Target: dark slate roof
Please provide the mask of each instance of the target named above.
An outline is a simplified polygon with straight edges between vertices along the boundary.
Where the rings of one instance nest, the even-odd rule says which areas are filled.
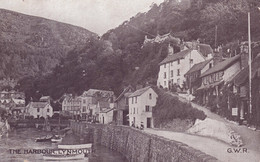
[[[208,54],[213,54],[213,50],[210,45],[204,44],[199,44],[198,47],[199,45],[199,50],[205,58],[206,57],[207,57]]]
[[[187,75],[192,73],[196,71],[202,70],[212,59],[210,59],[205,61],[204,61],[196,64],[192,66],[192,68],[184,75]]]
[[[192,51],[191,49],[187,49],[185,50],[184,50],[174,54],[168,56],[161,62],[158,64],[160,65],[170,62],[180,59],[184,58],[184,57]]]
[[[97,102],[99,103],[100,108],[108,108],[109,106],[109,102],[101,101]]]
[[[237,85],[241,85],[247,82],[248,82],[249,78],[248,79],[249,75],[249,66],[248,66],[242,70],[236,75],[234,79],[234,83]],[[253,60],[252,65],[251,63],[252,67],[252,77],[253,79],[256,75],[260,76],[260,54],[258,54]]]
[[[116,110],[113,108],[108,108],[100,111],[102,112],[100,113],[107,113],[113,110]]]
[[[128,86],[128,87],[124,89],[124,90],[115,101],[115,102],[121,99],[123,96],[128,97],[130,97],[128,96],[132,93],[131,90],[133,89],[132,86]]]
[[[130,97],[140,96],[141,95],[145,92],[150,88],[152,87],[149,86],[144,88],[143,88],[136,91],[129,96]]]
[[[45,102],[31,102],[31,107],[34,108],[43,108],[49,103]]]
[[[200,76],[203,77],[211,74],[214,73],[225,70],[226,69],[232,65],[233,64],[240,59],[240,55],[236,55],[236,56],[229,58],[221,62],[220,62],[211,68],[209,69]]]

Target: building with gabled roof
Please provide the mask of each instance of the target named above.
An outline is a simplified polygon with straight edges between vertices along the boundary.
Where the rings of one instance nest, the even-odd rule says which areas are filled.
[[[189,88],[190,92],[190,94],[193,94],[197,88],[199,88],[201,85],[201,74],[208,70],[209,69],[213,67],[213,59],[208,59],[208,60],[198,63],[192,66],[192,68],[184,75],[186,79],[187,83],[187,87]]]
[[[129,105],[128,100],[129,96],[133,93],[134,89],[132,86],[127,86],[120,95],[116,98],[115,103],[115,122],[119,125],[129,125],[128,117],[127,117],[129,109]]]
[[[153,108],[156,104],[158,96],[156,92],[154,91],[152,87],[148,86],[147,87],[139,89],[134,92],[128,97],[129,109],[129,125],[137,127],[140,127],[142,123],[144,127],[147,128],[152,128],[153,126],[152,110]]]
[[[182,88],[184,88],[185,87],[186,79],[184,75],[188,72],[193,65],[204,61],[207,59],[201,52],[194,47],[195,48],[189,49],[185,49],[177,53],[173,53],[173,48],[169,43],[168,52],[168,56],[163,60],[159,63],[160,68],[158,76],[157,85],[159,87],[170,89],[175,85],[177,85]]]
[[[218,98],[221,88],[224,84],[236,75],[237,75],[241,68],[241,57],[240,55],[236,55],[236,56],[229,58],[217,64],[203,73],[201,75],[202,82],[201,86],[196,90],[199,91],[200,91],[199,95],[203,96],[202,103],[206,104],[209,102],[209,98]]]
[[[26,106],[25,111],[25,115],[28,116],[34,116],[32,117],[37,118],[44,117],[46,120],[46,118],[54,116],[53,115],[53,109],[51,105],[47,102],[31,102]]]

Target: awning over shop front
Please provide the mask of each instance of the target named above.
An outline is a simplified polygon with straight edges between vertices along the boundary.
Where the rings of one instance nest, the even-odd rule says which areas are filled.
[[[220,82],[216,82],[208,85],[203,85],[202,83],[201,87],[200,87],[196,90],[203,90],[213,88],[221,84],[222,83],[224,82],[222,81],[218,81]]]

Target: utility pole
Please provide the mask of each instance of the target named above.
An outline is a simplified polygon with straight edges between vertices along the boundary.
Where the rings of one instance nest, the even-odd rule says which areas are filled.
[[[252,64],[251,44],[251,31],[250,27],[251,29],[250,14],[250,10],[248,13],[248,49],[249,57],[248,61],[249,67],[249,118],[253,117],[252,116],[252,67],[251,62]]]
[[[216,24],[215,29],[215,50],[217,47],[217,34],[218,26]]]

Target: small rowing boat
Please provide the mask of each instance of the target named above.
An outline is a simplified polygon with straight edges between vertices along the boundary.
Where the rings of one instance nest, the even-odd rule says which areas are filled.
[[[59,155],[61,154],[57,155],[54,154],[50,155],[43,155],[43,159],[46,160],[56,161],[54,160],[58,161],[69,160],[77,160],[84,159],[85,155],[84,157],[84,154],[77,154],[73,155],[75,154],[67,155]]]
[[[40,137],[35,139],[36,142],[43,142],[52,141],[50,140],[54,137],[50,135],[46,135],[48,136]]]
[[[61,142],[62,141],[62,137],[58,136],[60,135],[55,135],[51,140],[51,142],[56,143]]]

